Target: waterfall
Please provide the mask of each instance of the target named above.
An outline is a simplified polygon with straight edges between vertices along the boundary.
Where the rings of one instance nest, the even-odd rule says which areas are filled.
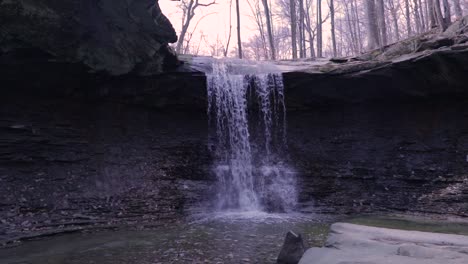
[[[235,69],[239,65],[226,61],[215,61],[212,72],[207,74],[208,82],[208,113],[212,128],[215,132],[213,153],[215,157],[213,171],[218,180],[216,205],[219,210],[263,211],[288,211],[293,207],[296,201],[295,178],[294,172],[285,162],[284,157],[286,153],[286,113],[284,87],[281,73],[256,73],[244,74]]]

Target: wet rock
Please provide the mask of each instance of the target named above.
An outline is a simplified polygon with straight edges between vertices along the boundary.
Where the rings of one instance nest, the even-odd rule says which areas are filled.
[[[119,75],[131,72],[139,72],[143,74],[152,74],[161,72],[167,63],[175,63],[175,55],[170,51],[168,44],[176,41],[177,37],[174,29],[167,18],[162,14],[157,1],[145,0],[89,0],[81,1],[65,0],[61,1],[43,0],[35,1],[0,1],[0,22],[2,26],[0,30],[0,53],[4,63],[13,64],[21,64],[27,68],[37,61],[48,62],[54,61],[57,65],[61,63],[76,64],[89,68],[91,72],[104,71],[113,75]],[[48,71],[45,67],[40,71]]]
[[[457,20],[448,27],[443,34],[444,35],[450,37],[456,37],[456,36],[461,34],[468,33],[468,16],[466,16],[462,18]]]
[[[288,101],[307,107],[318,107],[334,105],[363,103],[406,98],[411,97],[424,99],[433,96],[445,96],[455,93],[466,98],[468,93],[465,83],[467,82],[466,67],[468,63],[468,46],[463,44],[468,41],[468,16],[457,21],[443,33],[433,30],[360,55],[353,58],[332,59],[327,62],[314,62],[306,63],[302,61],[296,62],[297,69],[294,71],[294,61],[288,64],[293,70],[284,73],[285,82],[288,92]],[[291,97],[291,93],[298,93],[298,101]]]
[[[450,46],[454,44],[454,40],[450,38],[442,37],[438,37],[422,43],[421,44],[417,51],[421,51],[433,49],[437,49],[443,47]]]
[[[298,264],[305,251],[305,248],[302,236],[291,231],[286,234],[286,237],[283,245],[279,255],[277,259],[277,264]]]
[[[167,220],[180,217],[186,208],[203,203],[204,195],[212,199],[214,180],[210,173],[211,157],[207,149],[206,88],[204,74],[180,73],[141,77],[160,71],[170,55],[164,55],[166,43],[175,40],[175,35],[152,1],[73,1],[0,1],[0,82],[2,87],[0,117],[0,174],[2,178],[0,219],[15,217],[0,225],[0,229],[21,229],[21,223],[27,220],[35,223],[45,209],[53,224],[76,214],[102,219],[111,224],[116,220],[128,218],[135,222],[154,219]],[[463,182],[467,170],[468,136],[467,77],[468,51],[465,22],[452,25],[443,37],[456,39],[456,44],[447,49],[437,43],[439,49],[416,52],[421,45],[429,46],[434,36],[419,36],[352,59],[310,62],[319,65],[284,74],[288,112],[288,147],[292,165],[297,168],[300,181],[299,202],[303,205],[314,202],[312,209],[327,212],[390,210],[448,213],[468,216],[468,182]],[[266,204],[268,211],[282,212],[273,196]],[[133,69],[138,76],[111,77],[95,73],[121,74]],[[99,49],[99,36],[111,49]],[[152,17],[142,4],[151,2]],[[125,39],[122,49],[116,48],[115,41]],[[35,202],[45,198],[49,207]],[[40,220],[38,225],[51,224],[50,220]],[[19,212],[33,212],[26,218]],[[127,11],[126,2],[131,14],[119,16]],[[149,41],[138,42],[146,35]],[[18,205],[16,210],[9,211],[12,205]],[[150,21],[156,17],[163,20],[158,22]],[[68,77],[62,74],[63,69],[69,73]],[[24,17],[31,12],[38,15]]]
[[[354,263],[391,263],[414,264],[438,264],[442,263],[451,264],[465,264],[468,256],[468,236],[401,230],[372,227],[342,223],[337,223],[332,225],[330,234],[327,240],[326,247],[322,248],[312,248],[307,251],[299,263],[302,264],[331,264]]]

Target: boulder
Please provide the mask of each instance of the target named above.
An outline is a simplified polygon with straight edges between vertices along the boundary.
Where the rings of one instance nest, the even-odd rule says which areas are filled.
[[[68,0],[57,1],[49,0],[5,0],[0,2],[0,55],[3,62],[14,64],[18,61],[18,56],[6,56],[10,54],[16,54],[20,51],[28,50],[27,58],[39,57],[48,62],[80,64],[92,72],[102,71],[112,75],[120,75],[132,72],[144,75],[159,73],[177,62],[175,55],[169,48],[168,43],[172,43],[177,41],[176,33],[169,21],[162,13],[156,0],[84,0],[80,1]],[[24,66],[33,67],[29,60]],[[6,58],[12,58],[6,62]]]
[[[291,231],[286,234],[286,237],[283,245],[279,255],[277,259],[277,264],[298,264],[303,255],[305,251],[305,249],[303,241],[302,236]]]
[[[337,223],[332,225],[330,235],[327,240],[326,248],[312,248],[307,251],[299,263],[304,264],[367,264],[390,263],[413,264],[437,264],[441,263],[450,264],[465,264],[468,257],[468,237],[460,235],[428,233],[430,232],[409,231],[393,229],[372,227],[343,223]]]

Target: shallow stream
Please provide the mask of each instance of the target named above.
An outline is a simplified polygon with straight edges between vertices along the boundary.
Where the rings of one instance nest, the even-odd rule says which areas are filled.
[[[174,263],[275,263],[286,233],[289,229],[302,234],[308,247],[317,246],[322,246],[325,242],[331,224],[338,221],[344,221],[353,223],[392,228],[468,235],[468,224],[460,222],[441,222],[381,217],[341,217],[326,215],[290,215],[255,213],[226,213],[195,217],[185,224],[169,225],[149,230],[137,231],[124,230],[69,234],[33,241],[26,242],[18,247],[0,249],[0,263],[11,264],[86,264],[90,263],[103,264],[117,264],[130,263],[141,264]]]
[[[170,225],[150,230],[138,231],[105,231],[94,233],[80,233],[57,236],[47,239],[27,242],[17,247],[0,250],[0,263],[17,264],[86,264],[90,263],[103,264],[112,264],[133,263],[137,264],[174,263],[274,263],[282,245],[286,232],[290,230],[304,234],[305,241],[310,246],[319,246],[324,243],[330,224],[336,221],[336,217],[321,215],[314,216],[269,214],[259,213],[245,214],[228,213],[198,217],[184,224]]]

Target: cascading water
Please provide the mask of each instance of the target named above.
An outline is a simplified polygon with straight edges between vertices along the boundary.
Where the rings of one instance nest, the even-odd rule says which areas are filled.
[[[284,98],[284,88],[281,74],[272,73],[243,74],[234,69],[240,65],[223,61],[213,62],[213,70],[208,75],[208,114],[210,118],[210,122],[216,132],[214,154],[216,158],[213,170],[218,179],[217,206],[219,210],[261,211],[289,211],[294,205],[296,200],[295,181],[295,174],[284,162],[282,158],[285,153],[286,145],[286,112]],[[252,114],[258,110],[258,116]]]

